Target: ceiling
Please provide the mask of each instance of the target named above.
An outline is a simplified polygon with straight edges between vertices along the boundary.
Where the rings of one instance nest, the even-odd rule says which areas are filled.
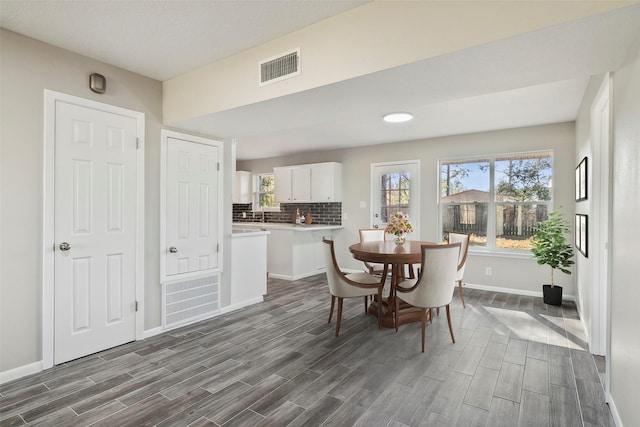
[[[619,68],[629,47],[640,32],[640,4],[626,8],[444,55],[287,96],[187,120],[172,126],[237,141],[238,159],[252,159],[307,152],[568,121],[574,121],[590,76]],[[80,1],[18,2],[2,0],[0,4],[0,25],[5,28],[159,80],[164,80],[255,46],[365,3],[360,1],[279,0],[275,1]],[[382,115],[391,111],[411,111],[415,118],[408,123],[391,125],[381,121]]]

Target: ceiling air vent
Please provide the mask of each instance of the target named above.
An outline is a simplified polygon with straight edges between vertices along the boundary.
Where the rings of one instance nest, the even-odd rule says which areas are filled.
[[[260,62],[260,81],[259,86],[269,84],[300,75],[300,48],[296,49],[274,57],[272,57]]]

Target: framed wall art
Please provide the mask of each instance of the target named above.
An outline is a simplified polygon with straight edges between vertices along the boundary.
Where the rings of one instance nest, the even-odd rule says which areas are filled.
[[[575,214],[575,244],[576,248],[583,256],[588,257],[588,215],[580,214]]]
[[[583,201],[588,199],[588,190],[587,186],[588,180],[587,181],[588,173],[588,160],[585,156],[576,168],[575,175],[575,201]]]

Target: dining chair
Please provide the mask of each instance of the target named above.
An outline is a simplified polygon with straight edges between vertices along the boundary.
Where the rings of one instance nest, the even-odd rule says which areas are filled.
[[[366,229],[359,229],[359,237],[361,243],[373,241],[386,241],[386,234],[383,228],[368,228]],[[371,274],[382,274],[384,268],[384,264],[376,263],[371,263],[363,261],[365,267],[365,271]]]
[[[467,257],[470,239],[470,233],[449,232],[449,243],[460,243],[461,246],[458,258],[457,274],[456,275],[455,282],[457,282],[459,287],[459,292],[463,307],[463,308],[467,308],[464,301],[463,288],[463,279]]]
[[[452,341],[455,344],[455,339],[451,324],[450,305],[452,299],[459,255],[461,243],[439,245],[421,245],[422,259],[419,278],[406,280],[396,285],[395,312],[395,328],[397,333],[399,325],[398,321],[399,305],[400,300],[421,309],[422,313],[421,319],[422,333],[422,352],[424,352],[427,309],[438,308],[444,306],[446,310],[448,325]]]
[[[331,305],[328,322],[330,324],[335,304],[336,297],[338,300],[338,308],[336,329],[335,336],[338,338],[342,316],[343,298],[364,297],[364,302],[365,314],[367,314],[368,296],[376,295],[378,298],[378,327],[381,328],[381,323],[382,315],[381,311],[382,291],[386,274],[386,267],[381,279],[379,279],[368,273],[354,273],[345,275],[338,266],[335,256],[334,246],[334,242],[323,237],[323,241],[326,245],[324,249],[324,253],[326,266],[326,274],[329,286],[331,297]]]

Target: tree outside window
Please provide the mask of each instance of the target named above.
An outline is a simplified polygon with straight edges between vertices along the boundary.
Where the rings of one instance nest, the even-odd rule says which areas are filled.
[[[258,175],[254,175],[255,184],[254,201],[254,211],[270,211],[279,210],[279,204],[275,200],[275,180],[273,174],[260,174]]]
[[[527,250],[538,223],[545,220],[551,207],[553,158],[551,153],[522,153],[524,154],[507,155],[484,159],[470,159],[441,162],[440,171],[440,208],[443,237],[445,241],[449,231],[467,232],[471,234],[471,245],[483,246],[489,249],[518,249]]]
[[[381,195],[381,216],[382,222],[387,223],[390,215],[397,212],[401,212],[407,215],[409,214],[409,208],[411,192],[411,177],[409,172],[401,172],[397,173],[392,173],[381,175]]]

